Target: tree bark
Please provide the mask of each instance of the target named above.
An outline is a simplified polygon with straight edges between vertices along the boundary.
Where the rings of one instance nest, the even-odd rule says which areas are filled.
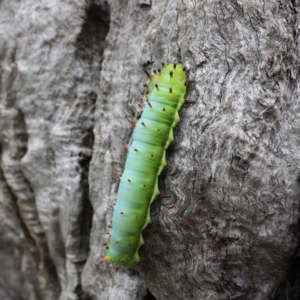
[[[0,187],[0,299],[99,299],[103,300],[196,299],[220,300],[225,299],[300,299],[299,223],[300,161],[299,40],[299,26],[300,1],[279,1],[229,0],[219,1],[79,0],[67,1],[1,0],[0,5],[0,148],[1,152]],[[138,117],[142,85],[147,79],[143,71],[159,65],[161,61],[174,62],[180,60],[188,67],[191,82],[187,98],[196,102],[181,109],[181,121],[175,130],[176,142],[167,152],[169,165],[160,178],[160,189],[166,194],[151,206],[152,225],[144,231],[145,245],[141,250],[143,261],[130,272],[120,269],[117,273],[113,264],[98,264],[107,251],[103,245],[108,239],[106,232],[111,222],[112,211],[109,206],[115,202],[118,183],[114,178],[116,172],[122,172],[126,157],[123,146],[129,143],[133,128],[129,121]]]
[[[0,135],[1,149],[0,196],[1,232],[0,261],[1,265],[0,290],[0,299],[83,299],[88,297],[82,288],[82,273],[89,251],[89,236],[93,212],[89,197],[88,170],[92,153],[95,103],[99,89],[99,77],[105,40],[109,24],[109,7],[105,1],[87,5],[84,1],[33,0],[21,1],[0,0]]]

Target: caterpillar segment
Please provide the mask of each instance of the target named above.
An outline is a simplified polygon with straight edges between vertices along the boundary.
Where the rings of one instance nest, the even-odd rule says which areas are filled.
[[[108,252],[101,262],[113,261],[118,268],[123,267],[130,268],[135,263],[139,262],[141,259],[138,252],[140,248],[144,243],[142,232],[151,221],[150,216],[150,205],[160,193],[158,189],[158,177],[167,164],[166,159],[166,150],[174,139],[173,134],[173,129],[179,121],[179,110],[185,102],[185,96],[187,88],[185,84],[187,80],[186,71],[181,63],[175,64],[163,64],[161,69],[157,69],[151,74],[146,71],[149,81],[146,85],[148,92],[143,94],[146,98],[147,105],[143,105],[143,111],[139,120],[135,122],[135,127],[132,140],[130,147],[126,147],[128,154],[123,174],[120,178],[120,182],[118,191],[116,204],[115,204],[109,242],[107,244]]]

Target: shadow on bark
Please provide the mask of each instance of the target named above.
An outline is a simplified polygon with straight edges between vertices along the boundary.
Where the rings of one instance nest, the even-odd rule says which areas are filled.
[[[144,300],[156,300],[156,299],[150,292],[149,290],[146,295],[143,299]]]

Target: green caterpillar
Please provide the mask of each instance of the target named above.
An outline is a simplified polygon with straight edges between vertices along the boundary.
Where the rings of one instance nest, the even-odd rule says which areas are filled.
[[[162,69],[155,70],[153,74],[147,74],[149,78],[148,91],[144,94],[147,100],[140,119],[136,124],[131,145],[130,146],[124,172],[121,177],[116,204],[114,208],[112,227],[110,234],[110,239],[107,245],[108,251],[102,262],[110,261],[114,261],[118,267],[123,266],[129,268],[135,263],[140,261],[138,250],[144,243],[142,232],[151,221],[150,216],[150,205],[159,194],[158,185],[158,178],[166,164],[166,150],[171,142],[174,140],[173,133],[173,129],[179,121],[179,110],[185,101],[186,87],[186,71],[182,64],[162,64]]]

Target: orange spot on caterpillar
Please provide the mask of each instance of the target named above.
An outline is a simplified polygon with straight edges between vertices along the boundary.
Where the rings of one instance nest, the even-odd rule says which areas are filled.
[[[129,146],[128,145],[124,145],[123,148],[126,152],[127,151],[129,150]]]
[[[138,107],[141,109],[145,108],[144,107],[144,105],[140,103],[139,105],[138,103]]]
[[[107,257],[105,257],[101,259],[100,263],[104,263],[108,261]]]
[[[156,82],[155,87],[158,92],[160,90],[158,84]]]
[[[115,204],[111,205],[108,206],[113,209],[114,209]]]
[[[173,78],[173,71],[170,71],[169,75],[170,73],[170,78]]]
[[[122,176],[122,174],[118,173],[116,173],[115,178],[115,179],[120,180]]]
[[[131,122],[133,126],[134,125],[135,126],[137,122],[136,120],[132,120]]]

